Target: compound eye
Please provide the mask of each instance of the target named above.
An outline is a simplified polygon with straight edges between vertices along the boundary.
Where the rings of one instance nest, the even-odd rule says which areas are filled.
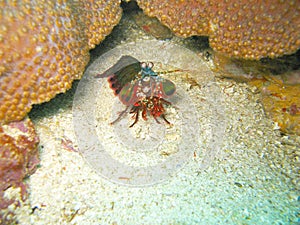
[[[150,69],[153,68],[154,65],[151,61],[150,63],[149,61],[148,66]]]
[[[141,62],[141,66],[142,68],[146,68],[147,66],[148,65],[144,62]]]

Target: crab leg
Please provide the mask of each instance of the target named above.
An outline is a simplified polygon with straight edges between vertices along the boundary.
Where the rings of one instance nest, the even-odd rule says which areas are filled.
[[[172,124],[166,119],[164,114],[161,115],[161,116],[167,124]]]
[[[157,117],[153,117],[158,124],[160,124],[160,122],[158,121]]]
[[[126,109],[119,113],[119,115],[117,119],[116,119],[110,123],[112,125],[121,119],[125,113],[125,111],[126,113],[129,107],[128,105],[126,108]]]
[[[133,109],[135,110],[131,113],[135,113],[134,114],[133,116],[135,116],[135,119],[134,123],[129,126],[130,128],[134,126],[138,121],[139,115],[139,108],[137,107]]]

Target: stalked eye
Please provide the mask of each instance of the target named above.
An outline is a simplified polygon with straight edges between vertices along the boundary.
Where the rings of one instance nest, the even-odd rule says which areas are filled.
[[[154,65],[151,61],[150,63],[149,61],[148,66],[150,69],[153,68]]]
[[[144,62],[141,62],[141,68],[146,68],[147,66],[148,65]]]
[[[146,77],[142,78],[142,81],[145,82],[149,82],[150,80],[150,76],[144,76]]]
[[[114,82],[116,79],[116,77],[114,76],[110,77],[108,79],[109,82]]]

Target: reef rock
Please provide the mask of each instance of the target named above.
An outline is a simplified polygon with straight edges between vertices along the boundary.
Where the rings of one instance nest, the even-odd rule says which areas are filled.
[[[18,200],[5,197],[5,191],[10,188],[21,188],[21,197],[24,199],[26,196],[26,186],[23,182],[23,179],[27,176],[33,173],[37,167],[39,163],[38,150],[37,146],[38,144],[38,139],[32,122],[26,117],[24,120],[16,122],[12,122],[7,125],[3,125],[0,129],[0,225],[4,221],[7,214],[2,212],[5,208],[6,209],[9,205],[14,204],[18,205]]]

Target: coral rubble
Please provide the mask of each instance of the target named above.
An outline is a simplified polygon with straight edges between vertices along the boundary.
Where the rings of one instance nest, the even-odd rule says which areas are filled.
[[[4,197],[5,191],[9,188],[21,188],[21,193],[23,200],[26,195],[26,187],[23,182],[23,179],[34,172],[39,162],[37,145],[38,143],[38,139],[35,132],[33,124],[29,119],[30,118],[26,118],[21,121],[16,122],[12,122],[8,125],[3,125],[0,129],[0,221],[1,225],[4,219],[1,215],[2,214],[1,210],[4,210],[8,205],[13,204],[18,204],[18,200],[14,199],[8,199]]]

